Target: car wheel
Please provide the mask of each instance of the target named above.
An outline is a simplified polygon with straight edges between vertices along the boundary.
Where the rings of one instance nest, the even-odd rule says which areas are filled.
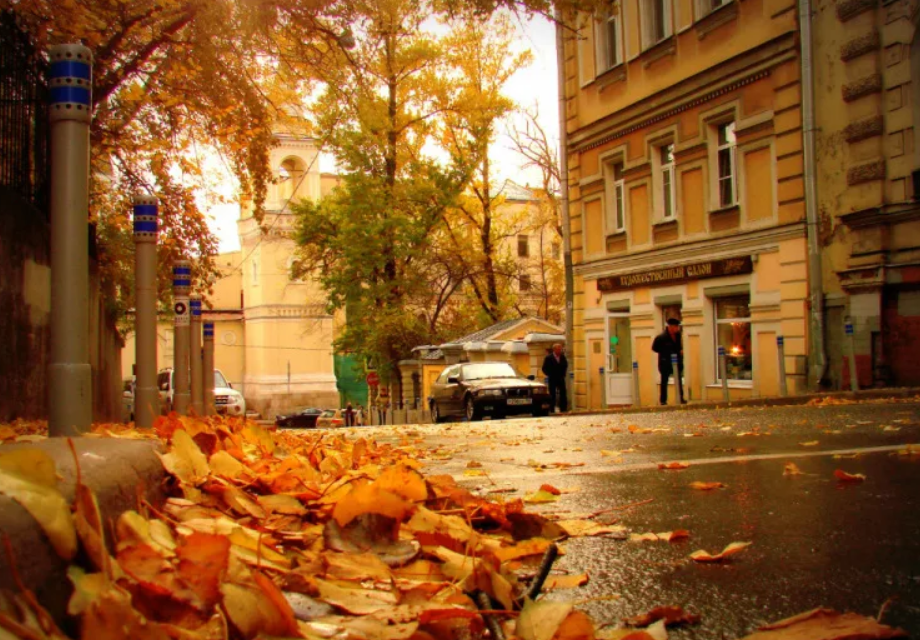
[[[435,424],[441,423],[444,419],[440,412],[440,411],[436,402],[432,402],[430,408],[432,418],[432,422]]]
[[[465,407],[466,411],[465,411],[467,419],[472,422],[473,421],[477,421],[481,419],[481,414],[476,408],[472,396],[468,396],[466,400]]]

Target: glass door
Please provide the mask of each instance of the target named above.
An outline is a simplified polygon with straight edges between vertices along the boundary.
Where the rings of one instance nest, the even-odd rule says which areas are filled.
[[[606,397],[608,405],[627,405],[632,404],[632,350],[630,320],[628,313],[608,314],[606,335],[607,358],[606,374],[607,380],[607,392]]]

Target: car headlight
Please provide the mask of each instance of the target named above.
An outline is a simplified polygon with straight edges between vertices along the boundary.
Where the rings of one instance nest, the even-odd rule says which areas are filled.
[[[243,400],[243,396],[238,393],[232,393],[228,395],[228,403],[235,405],[242,404]]]
[[[499,389],[486,389],[484,390],[477,391],[477,395],[484,396],[494,396],[499,397],[503,395],[503,391]]]

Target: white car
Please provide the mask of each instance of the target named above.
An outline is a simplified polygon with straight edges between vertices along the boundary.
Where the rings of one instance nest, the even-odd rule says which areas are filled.
[[[244,416],[246,412],[246,403],[242,394],[233,389],[220,370],[215,369],[214,374],[215,387],[214,392],[214,400],[218,414],[226,414],[234,416]],[[161,412],[165,414],[174,409],[174,390],[173,369],[162,369],[158,374],[157,383],[160,400]]]

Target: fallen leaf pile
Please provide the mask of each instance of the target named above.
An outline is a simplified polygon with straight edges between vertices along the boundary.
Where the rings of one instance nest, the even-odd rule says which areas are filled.
[[[229,418],[190,419],[171,416],[158,419],[154,433],[124,432],[125,437],[160,437],[166,445],[161,461],[174,480],[172,495],[161,508],[144,504],[121,515],[115,523],[103,523],[92,492],[78,480],[76,503],[71,509],[58,490],[54,461],[40,449],[0,452],[0,491],[18,501],[36,518],[63,559],[81,559],[68,570],[74,590],[67,612],[78,619],[82,638],[209,640],[265,637],[346,638],[383,640],[482,637],[489,625],[499,624],[510,638],[595,638],[594,624],[569,604],[530,599],[527,580],[556,537],[623,533],[623,529],[582,520],[555,523],[540,515],[525,513],[521,499],[500,503],[477,498],[448,476],[422,476],[416,461],[401,449],[362,438],[318,433],[305,436],[267,430],[251,422]],[[0,597],[0,627],[22,637],[65,638],[30,593]],[[543,589],[572,589],[588,582],[588,575],[550,575]],[[544,484],[535,502],[557,498],[562,491]]]

